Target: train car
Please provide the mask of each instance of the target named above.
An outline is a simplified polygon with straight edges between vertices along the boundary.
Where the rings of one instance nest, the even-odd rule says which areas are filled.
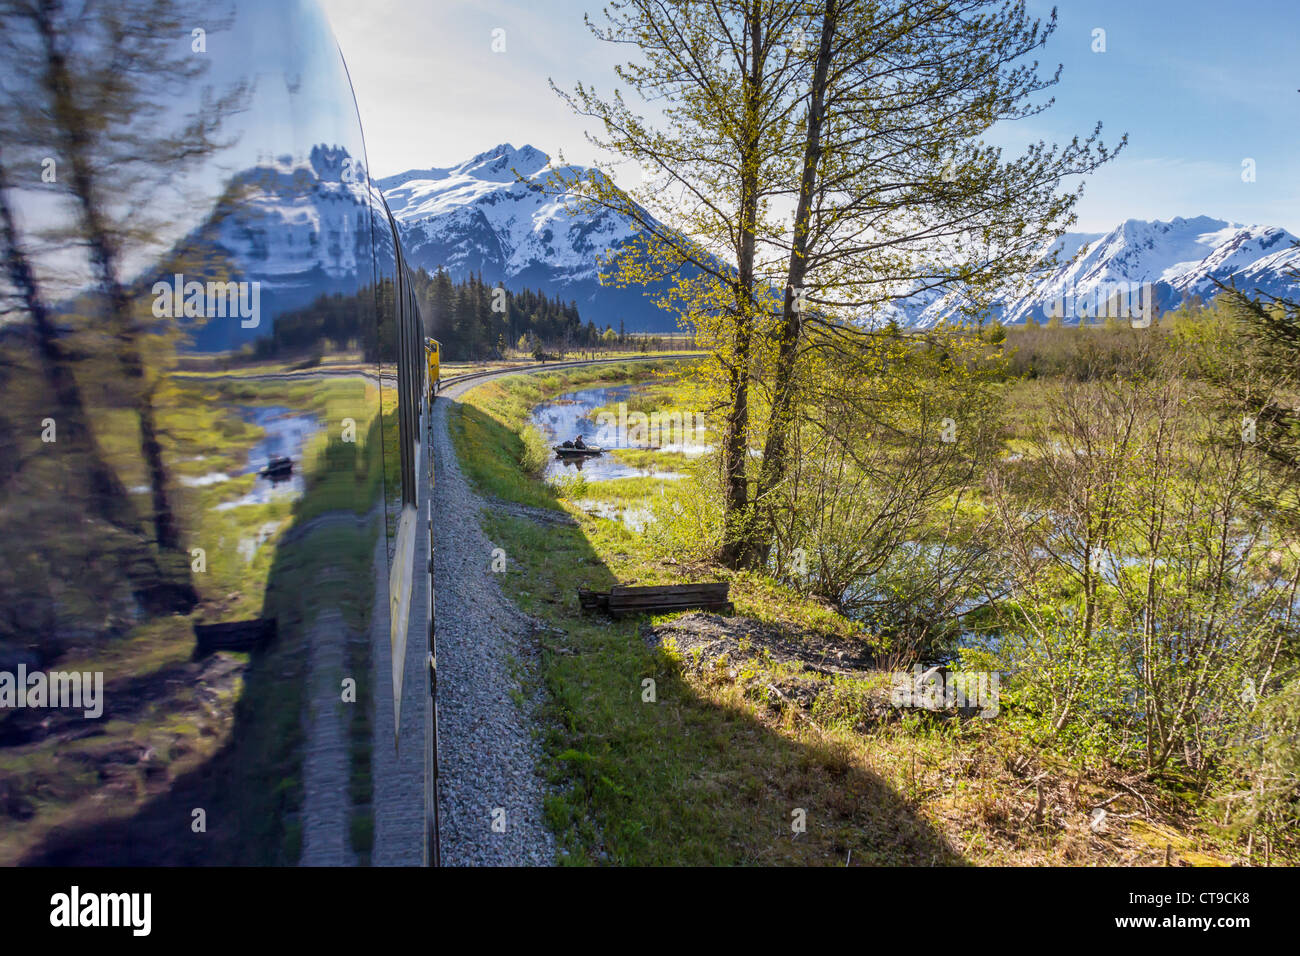
[[[427,864],[437,860],[432,686],[431,453],[427,429],[437,353],[421,354],[427,338],[395,224],[371,178],[350,78],[325,18],[314,2],[237,0],[221,14],[190,0],[126,0],[90,5],[54,1],[4,5],[0,136],[0,624],[0,864]]]

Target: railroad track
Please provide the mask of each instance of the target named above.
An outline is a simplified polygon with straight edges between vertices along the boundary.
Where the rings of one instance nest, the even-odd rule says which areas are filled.
[[[529,632],[516,607],[493,586],[487,586],[478,564],[457,558],[467,552],[484,553],[491,546],[477,525],[481,501],[470,492],[463,477],[446,476],[436,484],[443,501],[435,504],[441,523],[437,528],[430,518],[431,545],[447,527],[462,529],[457,541],[430,547],[430,587],[436,596],[454,576],[459,581],[445,593],[475,596],[451,609],[435,610],[430,639],[430,690],[434,699],[427,728],[434,789],[430,863],[434,865],[518,865],[548,861],[553,853],[540,813],[541,795],[531,811],[513,807],[510,833],[487,846],[476,843],[477,825],[488,805],[486,793],[526,793],[531,775],[511,783],[510,768],[518,763],[529,766],[531,731],[519,725],[514,703],[502,701],[495,692],[483,695],[481,688],[510,682],[509,656],[494,655],[481,635],[489,633],[515,653],[518,649],[510,642]],[[487,369],[440,379],[435,392],[454,402],[464,387],[493,378],[588,366],[700,358],[700,353],[542,363]],[[464,752],[515,755],[499,765],[442,751],[443,735],[459,741],[474,739]],[[427,424],[430,455],[447,461],[454,456],[449,437],[434,424],[432,413]],[[447,669],[440,681],[437,660]]]
[[[484,370],[438,380],[436,393],[440,393],[455,385],[479,379],[512,374],[527,374],[550,370],[609,364],[623,364],[635,362],[685,360],[703,357],[704,353],[689,353],[685,354],[649,354],[637,357],[531,364]]]

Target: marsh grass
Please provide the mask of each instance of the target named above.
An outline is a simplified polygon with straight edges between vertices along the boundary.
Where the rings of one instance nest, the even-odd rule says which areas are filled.
[[[849,677],[804,671],[799,677],[823,685],[810,712],[791,705],[770,689],[792,673],[758,655],[701,669],[672,647],[649,646],[645,629],[669,617],[614,620],[581,613],[574,593],[579,586],[602,590],[615,583],[646,585],[727,579],[738,615],[769,624],[860,641],[873,635],[826,603],[807,598],[759,573],[731,573],[712,564],[695,531],[637,534],[615,521],[589,516],[572,503],[581,496],[627,506],[662,497],[667,508],[702,497],[684,484],[637,478],[595,483],[531,481],[519,468],[519,430],[540,399],[590,383],[550,376],[545,383],[526,377],[487,384],[469,392],[449,415],[460,464],[479,491],[522,503],[567,510],[579,526],[555,529],[501,514],[486,515],[484,531],[513,557],[502,585],[523,610],[550,626],[540,639],[546,700],[541,718],[548,780],[546,820],[556,834],[564,864],[944,864],[1031,865],[1160,863],[1163,851],[1131,838],[1122,822],[1100,835],[1088,830],[1088,808],[1114,795],[1114,769],[1103,765],[1065,766],[1025,750],[994,721],[963,720],[906,709],[881,722],[877,702],[888,674]],[[1222,863],[1212,841],[1189,823],[1189,809],[1164,800],[1158,812],[1184,837],[1187,862]],[[1109,805],[1115,813],[1132,812],[1139,800],[1125,796]],[[807,832],[792,833],[792,813],[806,810]],[[654,680],[655,703],[644,701],[647,680]],[[1034,815],[1041,786],[1045,811]],[[711,519],[703,509],[697,517],[703,529]]]

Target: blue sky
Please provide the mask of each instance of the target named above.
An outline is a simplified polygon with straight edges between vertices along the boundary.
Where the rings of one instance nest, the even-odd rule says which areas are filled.
[[[1042,116],[994,130],[992,140],[1011,149],[1037,139],[1060,142],[1089,131],[1101,119],[1107,142],[1129,133],[1129,145],[1119,159],[1090,178],[1078,208],[1078,230],[1104,232],[1126,218],[1151,219],[1207,215],[1239,222],[1280,225],[1300,235],[1300,0],[1067,0],[1057,4],[1059,27],[1039,59],[1047,72],[1064,65],[1054,107]],[[607,92],[613,85],[612,65],[628,52],[596,41],[581,23],[584,10],[599,14],[599,0],[322,0],[347,60],[361,110],[371,167],[377,175],[453,164],[501,142],[528,144],[582,163],[597,158],[582,136],[584,126],[549,89],[548,77],[567,88],[579,79]],[[492,52],[493,30],[504,30],[505,52]],[[1093,52],[1094,29],[1105,30],[1105,52]],[[1245,159],[1254,159],[1255,182],[1241,180]],[[1053,4],[1029,0],[1031,12],[1046,16]]]
[[[1101,120],[1107,140],[1127,131],[1130,145],[1109,167],[1091,177],[1079,207],[1080,229],[1098,231],[1127,218],[1155,219],[1204,214],[1237,221],[1280,225],[1300,234],[1300,4],[1293,0],[1243,0],[1233,3],[1198,0],[1083,0],[1057,4],[1059,28],[1044,52],[1041,62],[1064,65],[1054,107],[1020,133],[1020,141],[1039,137],[1058,141]],[[1092,52],[1093,29],[1105,29],[1106,53]],[[1255,183],[1242,182],[1242,161],[1255,159]],[[1033,2],[1030,10],[1046,15],[1052,4]]]

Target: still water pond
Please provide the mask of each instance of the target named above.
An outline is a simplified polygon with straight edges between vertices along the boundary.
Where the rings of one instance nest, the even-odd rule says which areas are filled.
[[[549,446],[582,436],[584,443],[607,450],[606,455],[566,460],[553,455],[544,472],[546,478],[581,475],[588,482],[601,482],[624,478],[651,477],[664,481],[675,481],[685,476],[679,471],[634,466],[607,451],[619,448],[657,449],[666,453],[674,452],[693,457],[709,450],[690,429],[660,436],[661,443],[654,445],[645,440],[629,440],[641,437],[628,421],[625,433],[619,422],[617,412],[598,422],[597,409],[616,410],[619,404],[631,402],[647,386],[631,384],[584,389],[562,395],[534,407],[529,419],[544,435]],[[584,499],[574,503],[590,514],[622,522],[630,530],[641,531],[653,520],[649,499],[634,503]]]
[[[238,499],[218,505],[216,510],[226,510],[252,504],[263,504],[277,498],[295,499],[304,492],[302,452],[307,440],[322,426],[315,417],[298,413],[291,409],[278,406],[261,407],[245,406],[240,408],[240,414],[245,420],[262,428],[266,434],[250,449],[247,462],[236,474],[243,475],[261,472],[274,458],[289,458],[293,464],[291,474],[275,479],[258,476],[251,491]]]
[[[647,386],[631,384],[585,389],[565,394],[536,406],[528,419],[545,434],[549,446],[581,436],[584,442],[607,450],[617,448],[651,448],[649,442],[631,441],[621,432],[616,412],[598,423],[596,410],[628,402]],[[617,456],[606,453],[600,456],[575,459],[552,458],[543,474],[547,478],[581,474],[589,483],[632,477],[654,477],[666,480],[680,479],[683,475],[676,471],[637,467],[620,460]],[[708,445],[678,441],[653,447],[665,452],[679,452],[691,455],[708,451]]]

